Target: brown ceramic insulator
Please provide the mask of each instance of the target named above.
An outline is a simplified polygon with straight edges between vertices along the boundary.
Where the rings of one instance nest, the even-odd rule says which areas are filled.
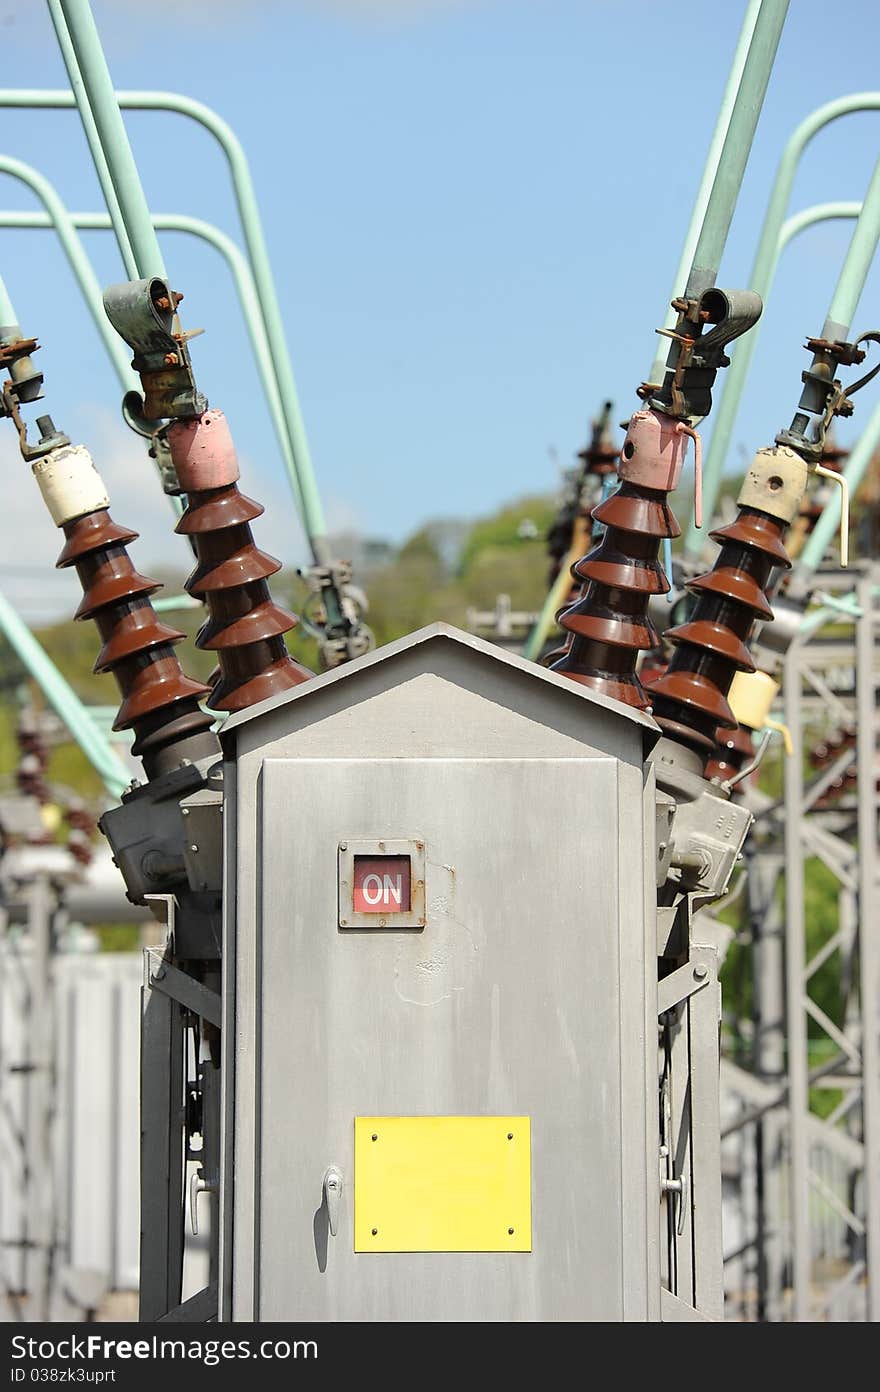
[[[599,437],[598,441],[594,439],[588,447],[578,453],[577,457],[584,462],[584,475],[594,475],[601,478],[608,474],[616,471],[619,454],[619,446],[615,445],[610,435],[603,432]]]
[[[662,646],[646,653],[639,666],[638,675],[643,687],[653,680],[664,674],[668,667],[668,657]]]
[[[782,539],[786,524],[765,513],[743,507],[733,524],[710,533],[722,546],[713,570],[688,584],[697,601],[688,621],[664,634],[675,650],[667,672],[648,686],[654,717],[667,735],[705,755],[715,750],[719,729],[736,729],[737,723],[726,698],[736,671],[755,671],[747,646],[756,620],[773,619],[765,591],[774,568],[790,564]]]
[[[858,777],[857,769],[853,766],[849,766],[846,770],[835,778],[813,805],[815,810],[827,810],[835,806],[846,795],[854,791],[857,785]]]
[[[50,796],[45,776],[49,760],[49,752],[38,723],[30,711],[23,711],[18,724],[16,734],[19,751],[19,760],[16,771],[16,782],[20,792],[25,795],[33,797],[43,804],[49,801]]]
[[[88,866],[93,858],[93,852],[88,837],[85,832],[75,829],[69,832],[67,840],[67,849],[75,860],[83,866]]]
[[[170,743],[208,729],[213,721],[197,704],[209,688],[186,677],[172,648],[186,636],[160,621],[148,597],[160,587],[159,583],[135,571],[126,546],[138,534],[113,522],[105,508],[63,524],[66,543],[57,562],[58,568],[76,567],[84,594],[75,616],[78,620],[93,619],[104,643],[93,670],[112,672],[123,698],[113,729],[131,729],[135,732],[134,754],[143,757],[149,773],[153,757]]]
[[[575,496],[568,499],[548,533],[548,550],[552,559],[548,583],[552,587],[556,580],[566,557],[579,542],[577,533],[579,524],[589,533],[589,506],[584,503],[588,480],[595,478],[600,489],[607,474],[616,473],[620,451],[611,434],[610,420],[613,403],[607,400],[602,410],[593,422],[590,443],[576,454],[581,466],[575,488]],[[565,600],[566,604],[572,602],[579,588],[575,585]],[[561,655],[562,648],[553,655],[555,659]],[[550,665],[545,657],[543,665]]]
[[[196,636],[197,647],[217,653],[219,668],[212,681],[209,705],[216,710],[239,711],[307,681],[313,674],[290,658],[283,635],[297,626],[298,618],[272,601],[266,578],[280,570],[282,563],[256,547],[249,522],[263,513],[263,507],[243,495],[233,482],[222,487],[189,493],[187,509],[175,529],[193,541],[198,563],[186,583],[186,589],[205,603],[209,617]]]
[[[819,771],[825,769],[837,759],[840,754],[854,746],[857,739],[857,731],[851,727],[844,727],[833,732],[812,749],[808,757],[811,767]],[[826,810],[836,804],[844,794],[852,790],[857,781],[857,768],[854,761],[836,777],[813,804],[816,810]]]
[[[706,764],[704,772],[707,779],[726,780],[736,775],[754,755],[754,749],[751,730],[743,726],[739,726],[734,730],[721,729],[717,731],[718,741]]]
[[[845,749],[851,748],[856,743],[857,733],[853,728],[846,728],[835,731],[813,748],[808,757],[812,767],[818,770],[825,768]]]
[[[50,793],[44,777],[45,763],[36,753],[24,753],[20,758],[16,771],[16,781],[19,791],[24,795],[33,797],[42,804],[48,803],[50,799]]]
[[[648,602],[653,595],[668,593],[670,586],[658,558],[661,541],[681,534],[665,492],[624,481],[611,496],[593,510],[592,517],[606,528],[597,546],[572,568],[572,576],[584,586],[578,598],[556,616],[560,627],[569,635],[565,649],[551,669],[608,696],[643,710],[651,705],[636,674],[638,653],[659,647],[660,636],[648,619]]]

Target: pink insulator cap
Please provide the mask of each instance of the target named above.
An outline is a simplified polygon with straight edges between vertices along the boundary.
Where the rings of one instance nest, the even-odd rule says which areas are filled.
[[[621,479],[652,489],[673,491],[678,484],[690,436],[678,419],[653,410],[646,410],[633,413],[621,452],[618,472]]]
[[[236,482],[240,476],[234,444],[224,413],[219,410],[207,410],[198,418],[176,421],[167,432],[172,461],[181,487],[186,493],[222,487]]]

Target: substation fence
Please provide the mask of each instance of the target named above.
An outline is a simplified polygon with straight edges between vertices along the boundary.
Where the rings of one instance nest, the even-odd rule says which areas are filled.
[[[876,1243],[878,1222],[877,1135],[880,1080],[876,1064],[880,1033],[877,948],[878,907],[878,626],[877,565],[865,565],[856,588],[857,610],[849,620],[839,613],[821,628],[796,640],[785,659],[784,714],[794,748],[786,763],[783,795],[760,806],[747,859],[746,891],[751,929],[752,983],[751,1057],[724,1061],[725,1253],[727,1312],[730,1319],[873,1320],[880,1273]],[[817,913],[812,865],[832,886],[821,919]],[[838,1002],[836,1010],[829,1005],[829,973]]]
[[[7,1320],[87,1319],[106,1308],[113,1293],[137,1291],[139,1251],[139,1003],[143,972],[141,953],[53,953],[48,947],[51,913],[40,913],[38,904],[29,932],[17,934],[10,928],[0,943],[0,1317]],[[134,1317],[134,1303],[110,1300],[109,1305],[123,1317]]]

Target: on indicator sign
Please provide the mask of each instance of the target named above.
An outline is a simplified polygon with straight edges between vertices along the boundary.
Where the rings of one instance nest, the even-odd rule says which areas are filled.
[[[409,911],[411,907],[411,861],[408,855],[386,856],[366,856],[354,855],[353,893],[353,909],[355,913],[395,914]]]

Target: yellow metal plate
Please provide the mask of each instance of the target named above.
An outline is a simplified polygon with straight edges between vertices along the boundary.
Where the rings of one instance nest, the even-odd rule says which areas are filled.
[[[432,1117],[355,1117],[354,1220],[355,1252],[466,1251],[531,1251],[530,1121],[528,1117],[472,1117],[436,1116]]]

